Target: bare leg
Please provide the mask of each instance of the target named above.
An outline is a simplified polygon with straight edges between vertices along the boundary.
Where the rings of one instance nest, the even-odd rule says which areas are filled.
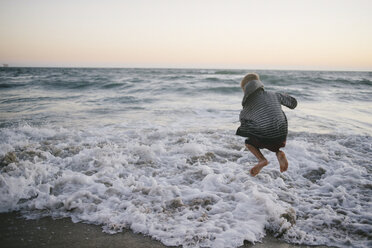
[[[285,153],[282,151],[278,151],[276,154],[278,161],[280,165],[280,170],[281,172],[285,172],[288,168],[288,163]]]
[[[262,168],[268,164],[268,162],[267,160],[260,151],[260,150],[251,145],[247,144],[246,145],[247,149],[249,149],[254,156],[259,160],[258,164],[257,164],[250,170],[250,174],[253,176],[255,176],[259,173]]]

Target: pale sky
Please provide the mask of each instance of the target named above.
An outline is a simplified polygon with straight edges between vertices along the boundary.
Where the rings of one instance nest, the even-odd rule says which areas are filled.
[[[6,63],[13,66],[122,67],[157,67],[281,69],[372,70],[372,0],[188,0],[32,0],[0,0],[0,63]]]

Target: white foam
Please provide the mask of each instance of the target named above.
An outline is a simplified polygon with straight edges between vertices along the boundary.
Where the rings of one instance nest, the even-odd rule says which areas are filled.
[[[263,151],[271,162],[256,178],[251,177],[247,171],[255,162],[254,157],[242,149],[244,141],[229,131],[214,130],[180,131],[176,127],[142,126],[140,130],[129,129],[122,125],[102,128],[91,128],[83,131],[58,128],[23,127],[12,129],[2,129],[2,158],[13,151],[18,160],[5,166],[0,175],[0,211],[21,210],[30,218],[48,215],[55,217],[70,217],[74,221],[83,221],[103,226],[104,231],[114,233],[126,228],[149,235],[168,245],[182,245],[186,247],[239,247],[245,241],[259,242],[268,230],[290,242],[297,243],[334,245],[341,246],[367,247],[367,237],[354,232],[368,233],[372,226],[362,220],[371,220],[371,205],[367,189],[363,192],[363,187],[369,187],[371,179],[367,168],[372,158],[357,156],[366,151],[371,151],[371,137],[339,137],[319,135],[315,137],[300,133],[291,135],[285,150],[290,163],[288,172],[281,174],[274,153]],[[345,230],[337,230],[341,225]],[[297,218],[296,224],[291,223]]]

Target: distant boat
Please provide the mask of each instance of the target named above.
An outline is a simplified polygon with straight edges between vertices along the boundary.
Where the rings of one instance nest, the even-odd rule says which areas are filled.
[[[7,64],[3,64],[3,67],[9,67],[9,65]]]

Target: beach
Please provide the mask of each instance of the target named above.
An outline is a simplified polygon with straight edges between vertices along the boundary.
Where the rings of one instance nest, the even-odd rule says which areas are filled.
[[[21,248],[25,247],[29,248],[50,247],[56,248],[75,247],[88,248],[92,247],[131,248],[157,248],[176,247],[174,246],[165,246],[160,242],[143,235],[134,233],[129,230],[114,234],[109,234],[102,232],[102,228],[99,226],[81,223],[73,223],[69,218],[58,219],[54,219],[47,217],[35,220],[27,220],[23,218],[16,212],[4,213],[0,214],[0,243],[2,248]],[[269,235],[261,241],[255,244],[246,241],[240,248],[247,248],[251,247],[258,248],[304,248],[308,247],[323,248],[327,246],[315,246],[293,245],[277,239]]]

